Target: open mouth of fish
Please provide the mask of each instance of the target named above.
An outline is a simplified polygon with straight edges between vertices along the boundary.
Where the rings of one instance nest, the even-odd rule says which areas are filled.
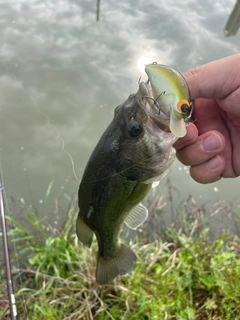
[[[149,117],[148,122],[148,128],[151,129],[152,127],[152,131],[155,131],[159,129],[162,131],[170,133],[171,132],[170,127],[170,117],[162,112],[158,104],[152,97],[149,92],[146,92],[146,85],[147,85],[149,89],[150,87],[147,83],[141,82],[139,85],[139,90],[136,95],[139,95],[139,99],[141,102],[141,108],[143,108],[145,112],[148,116]],[[143,91],[143,86],[145,87]],[[151,101],[152,103],[148,102]]]

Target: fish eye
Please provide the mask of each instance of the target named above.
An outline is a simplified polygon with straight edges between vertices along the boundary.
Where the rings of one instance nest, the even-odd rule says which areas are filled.
[[[130,136],[135,137],[136,137],[141,133],[142,129],[137,123],[135,124],[131,127],[129,131],[130,135]]]
[[[190,111],[191,111],[191,107],[188,101],[184,99],[182,100],[180,100],[177,105],[177,110],[182,114],[185,116],[189,115]]]

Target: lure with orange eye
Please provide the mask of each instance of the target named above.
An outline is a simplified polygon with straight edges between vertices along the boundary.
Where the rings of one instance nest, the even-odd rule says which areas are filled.
[[[181,116],[184,117],[184,118],[189,116],[191,112],[192,106],[192,104],[188,101],[185,99],[181,99],[183,100],[178,101],[177,105],[177,109]]]
[[[149,79],[148,81],[148,85],[152,90],[152,98],[156,100],[159,106],[160,111],[168,117],[169,121],[169,129],[175,136],[179,137],[183,137],[187,132],[186,125],[190,120],[191,115],[193,110],[193,106],[188,86],[186,81],[181,73],[171,67],[154,63],[146,66],[145,71],[147,74]]]

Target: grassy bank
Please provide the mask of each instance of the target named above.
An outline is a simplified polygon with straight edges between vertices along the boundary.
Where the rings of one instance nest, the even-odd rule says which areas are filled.
[[[31,231],[10,217],[12,228],[9,232],[9,238],[14,241],[17,251],[17,261],[13,261],[14,281],[18,312],[18,319],[29,319],[33,320],[50,319],[97,319],[101,320],[114,319],[124,320],[141,319],[183,319],[213,319],[240,319],[240,277],[239,240],[237,236],[230,236],[222,232],[216,237],[210,240],[208,236],[209,232],[205,216],[199,213],[193,217],[183,209],[181,215],[181,222],[177,229],[173,226],[168,228],[163,238],[148,244],[143,234],[141,241],[130,241],[130,245],[137,254],[137,263],[132,273],[126,276],[117,278],[112,284],[105,287],[98,286],[95,282],[95,273],[97,246],[95,241],[90,249],[84,247],[77,240],[75,233],[76,208],[70,206],[67,218],[61,230],[43,224],[21,199],[21,203],[32,226]],[[7,304],[6,282],[2,280],[0,286],[0,319],[9,319],[9,312]],[[25,261],[24,266],[20,261]]]

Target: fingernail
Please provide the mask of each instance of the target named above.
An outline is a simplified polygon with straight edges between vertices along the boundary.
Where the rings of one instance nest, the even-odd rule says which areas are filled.
[[[202,141],[202,145],[204,150],[207,151],[213,151],[218,149],[222,147],[223,146],[221,138],[217,134],[213,133],[210,135]]]
[[[207,162],[206,164],[209,169],[215,169],[222,165],[222,161],[220,157],[218,156],[216,156],[214,157]]]

